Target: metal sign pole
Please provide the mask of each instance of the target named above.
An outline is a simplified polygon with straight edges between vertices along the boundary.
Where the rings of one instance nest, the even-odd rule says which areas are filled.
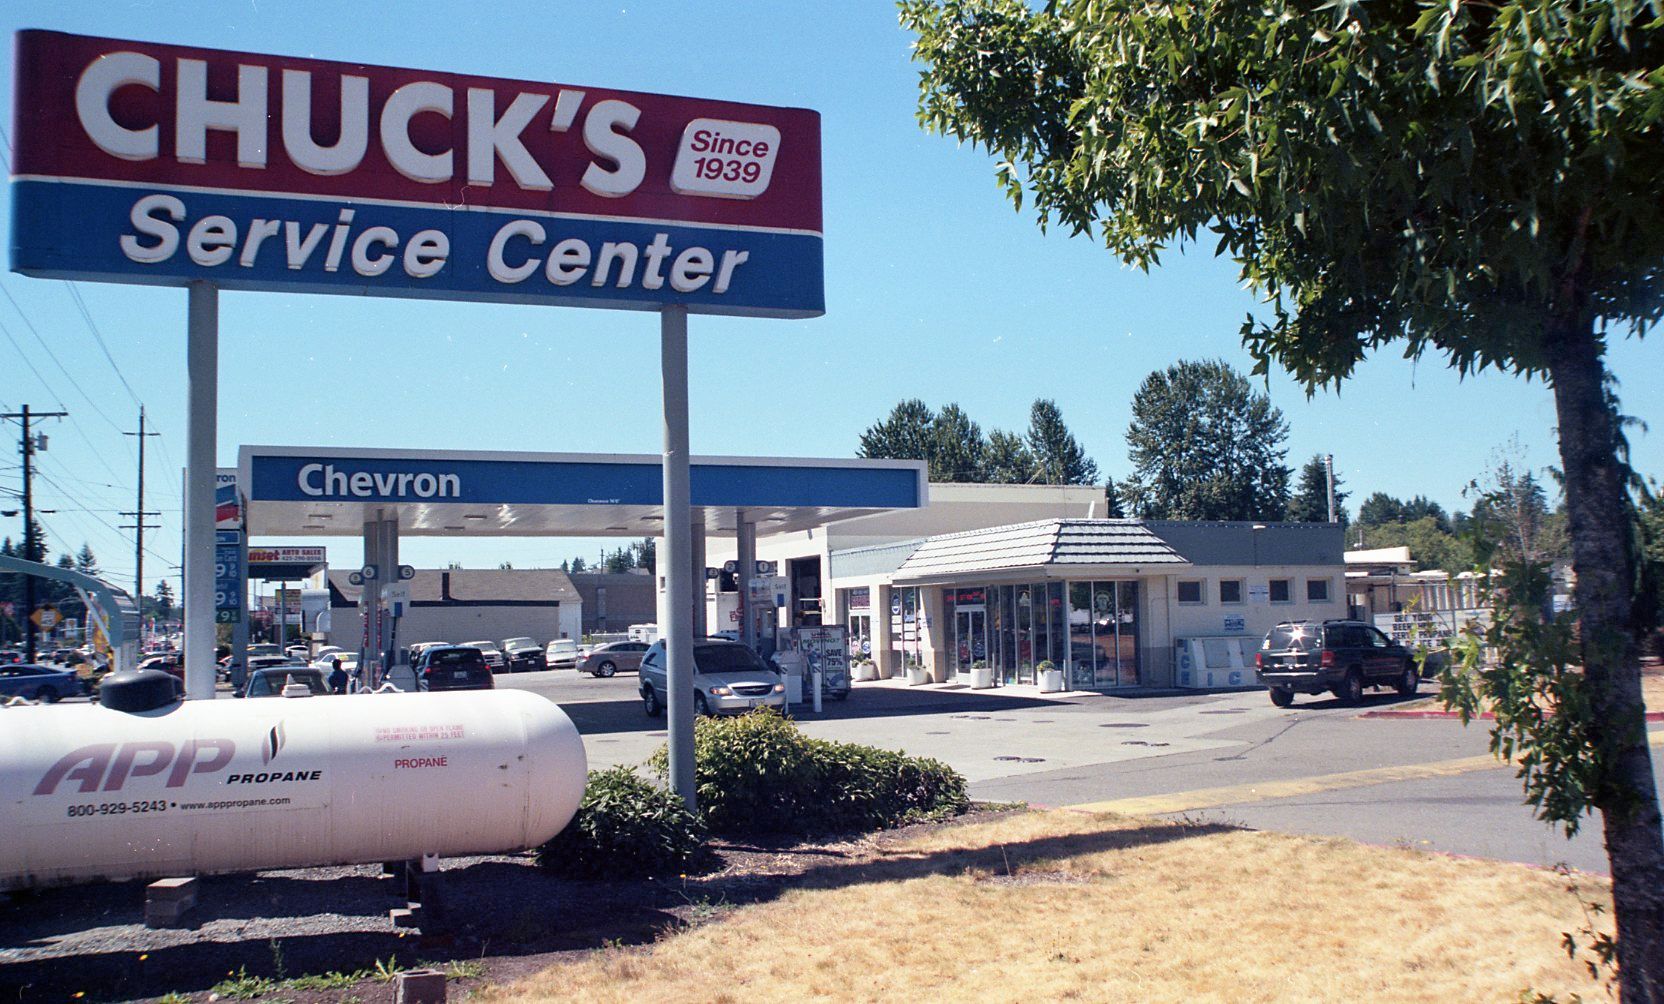
[[[191,699],[214,698],[215,668],[215,509],[217,410],[217,288],[207,281],[192,281],[188,288],[188,337],[187,360],[188,384],[187,449],[184,509],[184,640],[186,695]]]
[[[670,784],[691,811],[696,808],[693,744],[694,729],[692,627],[691,533],[688,414],[687,307],[667,306],[660,311],[663,427],[663,451],[664,553],[657,562],[665,577],[664,625],[661,634],[666,644]]]

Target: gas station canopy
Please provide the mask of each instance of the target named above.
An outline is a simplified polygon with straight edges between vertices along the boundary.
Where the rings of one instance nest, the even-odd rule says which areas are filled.
[[[361,536],[367,520],[397,518],[400,536],[658,536],[663,525],[663,474],[659,455],[382,450],[347,448],[243,446],[239,454],[239,481],[248,499],[247,528],[251,536]],[[734,536],[740,514],[771,532],[809,530],[834,521],[891,510],[920,508],[927,504],[926,464],[922,461],[731,457],[692,457],[690,463],[692,521],[712,536]]]

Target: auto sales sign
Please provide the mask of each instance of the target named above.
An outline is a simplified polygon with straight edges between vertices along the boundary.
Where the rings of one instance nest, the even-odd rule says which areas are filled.
[[[683,303],[694,313],[804,318],[824,313],[819,117],[814,111],[105,39],[31,30],[17,34],[12,269],[30,276],[171,285],[206,279],[223,288],[379,295],[645,309]]]

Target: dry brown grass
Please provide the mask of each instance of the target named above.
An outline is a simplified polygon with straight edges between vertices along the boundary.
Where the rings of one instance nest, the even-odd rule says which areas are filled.
[[[722,919],[666,938],[649,949],[608,950],[475,997],[491,1004],[552,1000],[632,1001],[964,1000],[993,1001],[1513,1001],[1523,989],[1601,998],[1601,991],[1560,948],[1561,935],[1588,923],[1579,899],[1609,901],[1606,880],[1324,839],[1057,811],[1019,814],[884,844],[877,860],[814,871],[779,900],[730,912]]]

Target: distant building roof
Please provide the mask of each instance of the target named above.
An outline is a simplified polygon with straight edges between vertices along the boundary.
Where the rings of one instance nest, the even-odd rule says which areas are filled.
[[[1037,568],[1047,566],[1187,567],[1189,562],[1139,520],[1052,519],[932,537],[920,542],[895,571],[897,580],[925,580],[974,573]]]
[[[418,569],[410,582],[412,605],[466,604],[471,605],[543,605],[581,602],[581,596],[566,573],[555,569]],[[348,571],[332,571],[328,573],[333,605],[357,605],[363,587],[350,584]]]
[[[1345,565],[1401,565],[1413,563],[1409,548],[1404,546],[1382,548],[1349,550],[1344,553]]]

